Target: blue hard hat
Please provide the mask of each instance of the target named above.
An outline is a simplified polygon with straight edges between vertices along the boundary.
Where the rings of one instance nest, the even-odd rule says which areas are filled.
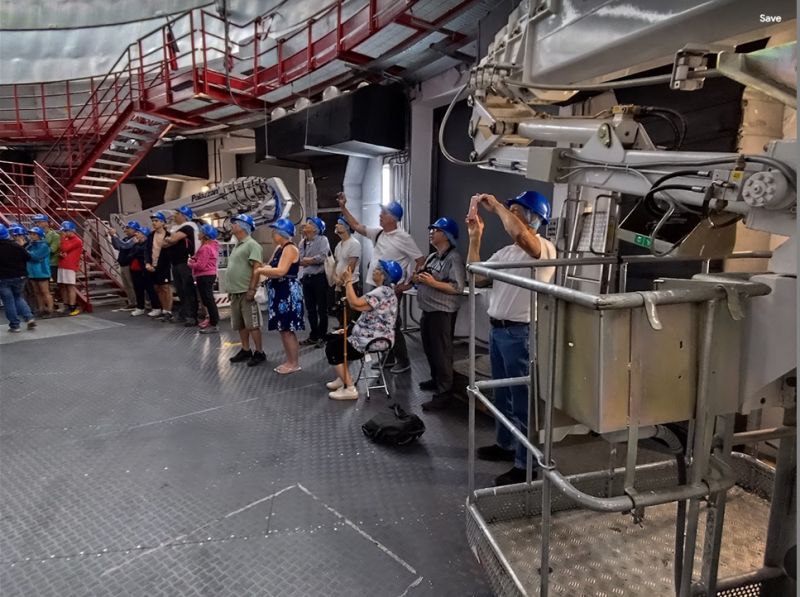
[[[8,229],[5,225],[0,223],[0,240],[7,240],[10,238],[10,234]]]
[[[152,232],[151,228],[150,228],[146,226],[142,226],[136,231],[142,234],[146,237],[149,236]]]
[[[401,205],[396,201],[392,201],[386,205],[382,206],[382,210],[387,212],[395,218],[398,222],[402,220],[404,211]]]
[[[307,217],[305,221],[312,223],[316,227],[319,234],[324,234],[326,229],[326,225],[322,219],[318,217]]]
[[[22,226],[17,224],[10,227],[9,231],[12,236],[23,236],[27,234],[27,230]]]
[[[403,277],[404,272],[402,266],[397,261],[389,260],[379,260],[379,265],[386,275],[391,284],[397,284]]]
[[[337,222],[343,225],[348,231],[348,232],[352,233],[352,227],[344,217],[337,217]]]
[[[153,220],[158,220],[162,222],[166,223],[167,219],[166,215],[162,212],[158,211],[151,214],[150,219]]]
[[[218,236],[218,232],[216,228],[210,224],[203,224],[201,227],[201,231],[203,235],[212,240],[216,240]]]
[[[248,214],[244,213],[240,214],[231,217],[231,223],[238,222],[244,223],[249,227],[251,231],[255,229],[255,222],[253,218]]]
[[[551,211],[550,203],[545,196],[535,191],[526,191],[507,202],[508,207],[515,204],[520,206],[539,216],[545,225],[549,222]]]
[[[40,238],[44,238],[45,234],[46,234],[44,230],[41,227],[35,226],[29,230],[29,233],[37,234]]]
[[[138,231],[141,227],[142,226],[138,223],[140,222],[134,221],[133,220],[126,223],[125,227],[133,229],[134,231]]]
[[[77,228],[73,221],[64,221],[61,225],[60,230],[66,232],[73,232],[77,230]]]
[[[292,238],[295,233],[295,227],[293,223],[288,219],[284,218],[280,218],[268,226],[275,230],[279,234],[287,238]]]
[[[191,219],[193,218],[193,210],[187,205],[186,205],[179,207],[176,211],[180,213],[186,217],[186,218]]]
[[[433,229],[437,229],[444,232],[451,244],[454,245],[459,236],[459,227],[456,221],[447,217],[440,217],[429,226],[429,230]]]
[[[41,214],[36,214],[31,217],[33,222],[45,222],[49,221],[49,219],[47,215]]]

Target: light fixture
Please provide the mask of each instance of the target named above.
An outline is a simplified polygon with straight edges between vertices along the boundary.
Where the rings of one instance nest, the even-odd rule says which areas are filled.
[[[382,205],[387,205],[390,203],[392,190],[391,187],[391,166],[388,164],[383,164],[381,173],[382,189]]]
[[[302,110],[309,107],[312,102],[306,98],[302,97],[296,100],[294,104],[294,109],[297,111]]]
[[[270,114],[271,120],[275,120],[285,116],[289,113],[285,108],[281,107],[276,107],[278,108],[273,109]]]
[[[337,97],[340,95],[340,91],[338,87],[331,85],[326,88],[323,92],[322,96],[323,102]]]
[[[204,193],[209,191],[210,189],[211,188],[207,185],[203,185],[199,191]]]

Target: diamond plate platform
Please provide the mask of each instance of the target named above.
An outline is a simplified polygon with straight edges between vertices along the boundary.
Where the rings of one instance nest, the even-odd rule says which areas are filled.
[[[554,491],[552,525],[550,536],[550,594],[574,597],[608,597],[649,595],[660,596],[674,595],[673,570],[676,507],[675,503],[647,508],[642,525],[635,524],[629,514],[599,513],[577,508],[558,492]],[[540,582],[541,502],[541,482],[528,491],[523,487],[510,494],[479,496],[467,516],[467,534],[475,555],[481,562],[496,595],[538,595]],[[754,571],[762,566],[770,505],[760,488],[735,486],[728,493],[718,578],[722,579]],[[663,487],[672,479],[672,467],[666,465],[661,472],[656,471],[644,482],[647,488]],[[520,592],[507,568],[497,557],[486,534],[480,527],[480,520],[485,521],[487,529],[525,591]],[[702,509],[697,544],[695,573],[700,570],[705,519]],[[596,479],[582,484],[579,488],[595,495],[602,495],[605,481]],[[748,463],[738,460],[736,468],[741,471]],[[523,515],[529,502],[531,516]]]
[[[107,311],[90,316],[100,324],[87,329],[77,317],[58,322],[67,334],[0,345],[0,594],[4,597],[168,596],[331,595],[489,597],[489,590],[463,536],[467,443],[465,406],[426,417],[427,430],[420,443],[400,451],[373,445],[362,435],[360,425],[388,404],[382,395],[345,404],[328,400],[324,384],[331,376],[322,350],[302,350],[303,373],[284,377],[271,372],[282,356],[278,335],[264,333],[268,363],[261,367],[231,366],[226,359],[238,350],[234,333],[227,329],[218,337],[198,335],[194,330]],[[394,399],[413,412],[430,396],[416,390],[416,382],[427,377],[427,365],[416,338],[411,335],[412,373],[389,377]],[[486,463],[479,470],[484,485],[507,467]],[[479,421],[481,442],[491,439],[493,424],[487,419]]]

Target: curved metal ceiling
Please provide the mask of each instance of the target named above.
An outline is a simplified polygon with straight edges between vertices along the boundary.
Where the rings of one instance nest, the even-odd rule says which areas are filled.
[[[165,23],[167,17],[201,7],[211,12],[218,12],[224,5],[233,23],[245,23],[260,15],[272,14],[271,37],[277,38],[290,32],[316,14],[333,4],[333,0],[321,2],[312,0],[142,0],[136,2],[109,2],[105,0],[32,0],[25,2],[2,0],[0,7],[0,53],[4,58],[0,74],[0,84],[43,82],[105,75],[129,45]],[[363,5],[366,0],[353,0],[345,4]]]

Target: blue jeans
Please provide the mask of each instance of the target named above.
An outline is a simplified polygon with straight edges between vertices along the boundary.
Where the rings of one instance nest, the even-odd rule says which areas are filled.
[[[15,329],[20,327],[20,316],[26,321],[33,320],[33,315],[23,295],[26,279],[21,277],[20,278],[0,279],[0,299],[2,299],[4,306],[6,318],[8,319],[10,328]]]
[[[529,354],[528,347],[529,325],[505,327],[492,327],[490,338],[490,357],[492,377],[496,379],[520,377],[529,375]],[[527,435],[528,405],[528,386],[512,386],[514,387],[494,388],[493,393],[493,401],[497,409],[514,423],[523,433]],[[504,425],[496,422],[496,442],[502,449],[515,450],[515,467],[525,469],[527,460],[527,450]]]

